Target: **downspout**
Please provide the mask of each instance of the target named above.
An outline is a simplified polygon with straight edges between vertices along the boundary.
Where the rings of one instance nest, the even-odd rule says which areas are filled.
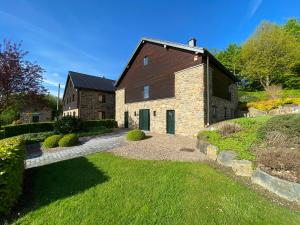
[[[210,122],[210,86],[209,71],[210,73],[209,68],[209,56],[207,52],[207,76],[206,80],[207,78],[207,121],[206,126],[209,126],[210,125],[209,120]]]

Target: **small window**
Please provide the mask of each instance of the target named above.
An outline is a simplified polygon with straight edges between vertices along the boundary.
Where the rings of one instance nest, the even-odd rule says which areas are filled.
[[[147,56],[145,56],[143,60],[143,62],[144,66],[148,65],[149,61],[149,57]]]
[[[227,116],[227,107],[224,107],[224,117],[226,120]]]
[[[156,116],[156,111],[153,111],[153,116]]]
[[[215,120],[217,117],[217,106],[212,106],[212,115]]]
[[[99,102],[104,103],[105,101],[105,95],[100,94],[98,97]]]
[[[72,100],[74,103],[75,99],[75,94],[73,94],[72,96]]]
[[[99,113],[99,119],[105,119],[105,112],[101,111]]]
[[[136,110],[134,113],[134,116],[137,116]]]
[[[149,86],[144,86],[144,99],[148,99],[149,97]]]

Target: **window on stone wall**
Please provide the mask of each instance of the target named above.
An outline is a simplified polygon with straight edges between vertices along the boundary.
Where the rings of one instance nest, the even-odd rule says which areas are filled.
[[[101,111],[99,111],[98,115],[99,119],[105,119],[105,112]]]
[[[217,117],[217,106],[212,106],[212,115],[215,120]]]
[[[153,111],[153,116],[156,116],[156,111]]]
[[[105,101],[105,95],[101,94],[98,95],[98,100],[99,102],[104,103]]]
[[[227,117],[227,107],[224,107],[224,119],[228,118]]]
[[[72,100],[74,103],[75,99],[75,94],[73,94],[72,96]]]

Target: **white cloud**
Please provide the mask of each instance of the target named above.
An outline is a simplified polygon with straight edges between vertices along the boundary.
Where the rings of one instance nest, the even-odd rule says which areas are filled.
[[[254,17],[254,15],[261,5],[263,1],[264,0],[253,0],[250,2],[249,13],[249,14],[250,19],[253,15]]]

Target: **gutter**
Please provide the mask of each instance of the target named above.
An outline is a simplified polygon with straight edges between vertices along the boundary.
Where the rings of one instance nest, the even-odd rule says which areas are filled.
[[[206,126],[209,126],[210,125],[209,121],[210,123],[210,82],[209,71],[210,73],[209,68],[209,56],[207,53],[207,60],[206,65],[207,63],[207,69],[206,74],[207,72],[206,76],[207,74],[206,80],[207,78],[207,100],[206,98],[207,102],[207,119]]]

